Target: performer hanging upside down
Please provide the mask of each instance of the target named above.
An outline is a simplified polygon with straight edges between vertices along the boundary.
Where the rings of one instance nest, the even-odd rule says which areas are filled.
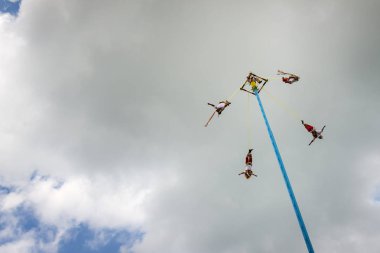
[[[284,72],[280,70],[278,70],[278,75],[284,75],[284,77],[282,77],[282,80],[284,83],[291,84],[295,82],[299,81],[300,77],[294,74]]]
[[[304,123],[304,122],[302,119],[301,122],[303,124],[307,131],[311,133],[313,137],[313,140],[308,144],[311,145],[316,138],[321,139],[323,139],[322,133],[325,127],[325,126],[320,130],[322,131],[317,131],[314,127],[308,124]]]
[[[248,179],[252,176],[252,175],[257,177],[257,175],[252,172],[252,155],[251,153],[253,149],[249,149],[248,153],[247,154],[245,159],[246,167],[245,171],[242,172],[238,175],[240,175],[244,174],[247,180]]]
[[[217,115],[220,115],[226,107],[230,105],[232,103],[227,100],[224,101],[220,101],[218,105],[214,106],[216,105],[209,103],[207,104],[215,108],[217,113],[219,114]]]
[[[206,128],[215,114],[216,113],[218,113],[218,116],[223,112],[225,108],[231,104],[232,103],[227,100],[224,101],[220,101],[218,105],[214,106],[216,105],[209,103],[207,104],[211,106],[216,109],[215,110],[212,114],[211,116],[205,125]]]

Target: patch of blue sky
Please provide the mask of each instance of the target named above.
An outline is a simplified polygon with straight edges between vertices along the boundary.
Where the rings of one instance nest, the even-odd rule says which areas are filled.
[[[74,252],[89,253],[99,253],[120,252],[120,247],[132,248],[135,243],[140,241],[143,239],[144,233],[138,231],[132,232],[125,229],[92,229],[89,225],[82,223],[77,226],[70,229],[59,243],[58,248],[58,253],[70,253]],[[42,223],[36,216],[32,209],[26,205],[22,204],[10,213],[0,213],[0,216],[5,218],[0,220],[0,232],[8,228],[8,226],[14,226],[14,224],[8,224],[6,216],[11,217],[17,221],[12,235],[0,238],[0,245],[2,245],[13,241],[17,241],[22,235],[29,232],[33,232],[35,235],[35,244],[37,245],[50,243],[54,241],[58,233],[57,227]]]
[[[17,219],[16,227],[12,236],[1,238],[0,245],[13,241],[18,239],[19,236],[30,231],[32,231],[37,234],[37,241],[45,243],[52,242],[55,238],[57,233],[57,229],[56,227],[43,224],[37,219],[32,210],[24,205],[21,205],[15,209],[11,214],[6,214],[12,216],[16,221]],[[3,221],[0,225],[0,231],[6,229],[10,225]],[[5,214],[0,213],[1,217]]]
[[[374,200],[375,202],[379,202],[380,204],[380,185],[378,185],[378,187],[376,189],[374,196]]]
[[[7,243],[13,241],[13,237],[8,235],[4,235],[0,237],[0,245],[6,244]],[[1,220],[0,223],[0,232],[6,229],[8,226],[7,222],[5,220]],[[2,215],[4,214],[0,213],[1,216],[4,216]]]
[[[45,243],[51,242],[55,239],[58,229],[54,226],[44,224],[39,221],[36,217],[31,209],[24,206],[20,206],[15,212],[14,214],[18,219],[18,227],[21,231],[26,232],[28,232],[32,230],[38,235],[38,241]]]
[[[138,231],[130,231],[127,229],[106,229],[98,228],[94,229],[84,222],[68,230],[63,238],[58,244],[58,253],[70,253],[74,252],[89,253],[99,253],[120,252],[120,248],[123,247],[128,249],[132,248],[135,243],[142,241],[145,233]],[[24,233],[33,232],[37,249],[39,244],[47,244],[55,241],[58,234],[58,228],[54,226],[42,223],[35,214],[33,208],[24,203],[9,212],[0,213],[0,232],[5,231],[10,228],[13,234],[7,235],[0,238],[0,246],[13,241],[17,241]],[[50,176],[38,174],[38,171],[34,171],[29,178],[30,183],[34,183],[40,181],[46,181],[52,179]],[[6,195],[18,189],[11,186],[0,185],[0,195]],[[53,180],[56,181],[54,188],[60,188],[64,183],[63,181]]]
[[[35,172],[34,170],[29,178],[29,179],[31,182],[42,181],[47,181],[53,178],[48,175],[41,175],[36,169]],[[54,178],[54,183],[53,188],[57,189],[61,188],[65,181]]]
[[[39,220],[36,218],[32,210],[31,210],[24,205],[19,205],[13,213],[14,217],[17,218],[18,222],[18,226],[21,230],[26,232],[33,229],[39,228],[40,224]]]
[[[21,0],[0,0],[0,14],[4,13],[8,13],[14,16],[17,16],[20,8]]]
[[[140,232],[130,232],[126,230],[106,229],[98,230],[100,229],[95,230],[91,229],[88,225],[84,224],[80,224],[80,225],[70,230],[70,236],[65,239],[66,240],[60,242],[59,249],[58,253],[70,253],[74,252],[89,253],[100,253],[119,252],[122,246],[130,248],[137,242],[142,240],[144,234]]]
[[[49,178],[50,177],[46,175],[42,175],[36,170],[34,170],[29,178],[29,180],[33,182],[34,181],[47,181]]]
[[[14,187],[7,186],[1,185],[0,186],[0,195],[5,195],[10,193],[15,190]]]

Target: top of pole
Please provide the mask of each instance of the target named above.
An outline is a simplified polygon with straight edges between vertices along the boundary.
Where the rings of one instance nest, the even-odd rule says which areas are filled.
[[[242,90],[251,94],[255,95],[255,91],[259,92],[258,93],[263,89],[265,85],[268,81],[268,79],[262,77],[252,73],[253,72],[250,72],[247,77],[246,80],[241,87],[240,90]],[[245,87],[248,86],[247,88]]]

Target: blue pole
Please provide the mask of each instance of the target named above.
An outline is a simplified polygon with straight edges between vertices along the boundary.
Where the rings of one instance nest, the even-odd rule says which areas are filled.
[[[286,171],[285,167],[282,160],[280,153],[273,134],[271,129],[267,118],[258,92],[255,90],[255,94],[257,98],[265,123],[268,131],[269,136],[271,140],[281,171],[290,197],[292,202],[292,204],[298,220],[300,228],[301,228],[304,239],[309,253],[314,253],[313,247],[306,228],[294,194],[288,177]]]

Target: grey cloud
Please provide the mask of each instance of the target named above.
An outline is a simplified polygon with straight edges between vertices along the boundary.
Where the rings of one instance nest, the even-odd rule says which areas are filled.
[[[135,178],[138,185],[148,175],[162,184],[146,205],[147,219],[142,226],[147,232],[145,239],[136,248],[136,252],[250,252],[274,252],[280,249],[287,252],[305,252],[305,247],[255,99],[251,98],[250,111],[245,94],[238,93],[221,117],[213,120],[208,128],[202,127],[212,111],[205,103],[227,98],[240,86],[249,70],[273,78],[278,68],[301,74],[301,81],[291,86],[286,86],[278,81],[271,81],[266,88],[268,92],[286,102],[301,117],[319,128],[326,124],[325,139],[307,147],[310,138],[300,122],[273,101],[264,91],[262,97],[314,244],[316,251],[329,250],[336,252],[377,252],[380,232],[376,226],[378,206],[367,203],[371,191],[367,189],[378,185],[378,175],[372,163],[362,164],[369,152],[378,156],[379,100],[380,89],[377,83],[377,70],[379,66],[379,36],[377,31],[379,4],[375,1],[324,1],[309,3],[299,1],[273,2],[223,1],[144,1],[140,2],[120,1],[106,4],[102,1],[82,2],[70,1],[42,2],[24,2],[18,19],[9,27],[27,43],[19,50],[9,75],[15,77],[14,88],[27,93],[28,103],[20,105],[20,110],[30,107],[38,111],[38,117],[28,123],[27,128],[18,139],[22,148],[12,150],[6,165],[11,167],[22,154],[27,154],[19,171],[20,178],[35,167],[53,174],[108,174],[123,178]],[[255,169],[260,177],[248,182],[236,175],[243,168],[245,151],[252,145],[255,149]],[[169,175],[179,178],[176,184],[166,183]]]

